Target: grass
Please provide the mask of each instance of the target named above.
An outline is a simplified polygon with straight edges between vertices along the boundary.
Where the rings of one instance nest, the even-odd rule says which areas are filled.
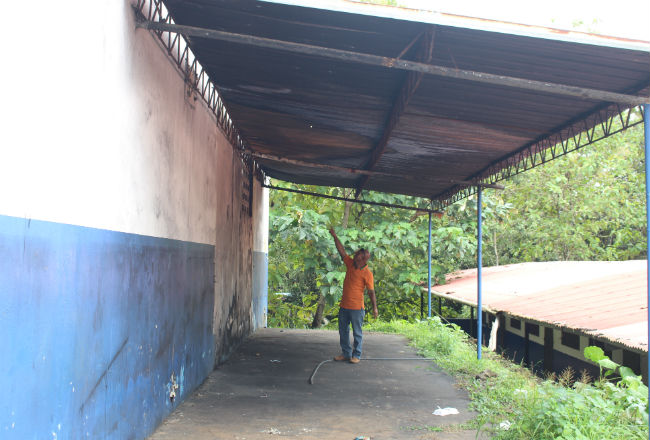
[[[366,330],[401,334],[407,337],[422,356],[434,358],[438,366],[455,377],[459,386],[467,390],[471,399],[470,408],[479,414],[466,428],[487,431],[496,439],[532,439],[619,440],[648,439],[648,391],[637,376],[614,383],[601,378],[592,383],[584,376],[576,380],[574,372],[567,371],[558,378],[540,379],[522,366],[513,363],[486,349],[481,360],[476,359],[476,345],[470,341],[466,334],[456,326],[443,324],[438,317],[412,324],[404,321],[383,322],[377,321],[367,325]],[[508,429],[499,428],[506,421],[510,424]]]

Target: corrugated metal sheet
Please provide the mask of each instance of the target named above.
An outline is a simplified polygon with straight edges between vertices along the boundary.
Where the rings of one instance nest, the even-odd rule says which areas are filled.
[[[568,33],[542,32],[541,28],[510,27],[491,22],[450,17],[431,21],[430,16],[407,13],[397,9],[347,3],[338,11],[246,0],[168,0],[164,1],[177,24],[388,57],[414,60],[418,41],[425,30],[434,27],[433,65],[628,94],[641,94],[650,84],[650,56],[647,45]],[[405,71],[191,36],[190,46],[218,88],[230,114],[249,148],[254,152],[313,163],[363,169],[386,129],[389,114],[408,75]],[[425,75],[390,136],[385,151],[373,169],[383,174],[371,175],[365,189],[445,199],[460,189],[453,182],[483,177],[506,165],[509,157],[527,146],[575,126],[580,131],[599,122],[589,116],[611,104],[608,103],[430,75]],[[267,175],[292,182],[331,186],[356,187],[362,178],[354,174],[262,159],[258,161]],[[398,19],[379,15],[379,11],[393,11]],[[371,15],[343,12],[353,6],[354,11],[370,11]]]
[[[647,308],[647,262],[638,260],[619,262],[557,262],[529,263],[483,268],[483,306],[494,312],[502,311],[517,316],[566,328],[577,330],[634,348],[648,351]],[[432,290],[440,297],[458,299],[473,305],[477,304],[477,275],[476,268],[451,274],[446,285],[435,286]]]

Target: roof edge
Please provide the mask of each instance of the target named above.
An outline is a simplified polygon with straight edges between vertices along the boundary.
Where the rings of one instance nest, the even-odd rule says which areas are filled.
[[[638,40],[606,35],[594,34],[576,31],[510,22],[440,12],[366,3],[358,0],[259,0],[263,2],[302,7],[400,20],[432,24],[508,34],[534,38],[540,38],[559,41],[608,47],[646,52],[650,52],[650,41]]]
[[[546,321],[520,313],[516,313],[502,309],[495,309],[483,305],[482,310],[487,313],[494,315],[501,314],[518,318],[531,322],[531,323],[565,331],[577,332],[587,336],[599,339],[620,347],[642,353],[648,353],[648,348],[629,340],[619,338],[611,337],[603,333],[599,330],[593,330],[567,325],[560,322],[550,321]],[[458,297],[436,290],[432,288],[431,293],[437,297],[456,302],[472,307],[477,307],[477,303],[463,298]],[[422,291],[427,291],[427,287],[422,287]]]

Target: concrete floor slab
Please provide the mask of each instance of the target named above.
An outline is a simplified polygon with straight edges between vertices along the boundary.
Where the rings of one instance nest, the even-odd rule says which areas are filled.
[[[458,429],[457,425],[471,419],[475,415],[468,410],[469,399],[466,392],[455,387],[453,378],[442,372],[431,361],[411,361],[401,360],[381,361],[363,360],[355,365],[345,362],[327,362],[320,367],[311,385],[308,381],[315,367],[322,361],[339,354],[338,333],[334,331],[261,329],[245,342],[228,361],[215,370],[201,386],[167,418],[150,439],[161,440],[189,438],[198,440],[209,439],[244,440],[283,438],[352,440],[359,437],[376,440],[387,439],[475,439],[477,433]],[[378,358],[416,357],[415,351],[402,336],[365,332],[363,357]],[[459,410],[459,415],[436,416],[431,413],[438,407],[453,407]]]

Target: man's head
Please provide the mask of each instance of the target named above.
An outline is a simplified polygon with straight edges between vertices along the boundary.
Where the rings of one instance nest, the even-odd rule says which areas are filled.
[[[353,258],[354,264],[357,269],[360,269],[364,267],[367,263],[370,258],[370,254],[369,251],[363,248],[361,248],[355,252]]]

